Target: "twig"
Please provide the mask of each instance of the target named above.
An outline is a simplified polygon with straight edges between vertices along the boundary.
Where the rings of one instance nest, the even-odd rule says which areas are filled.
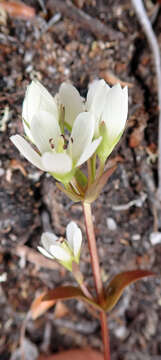
[[[36,251],[26,246],[22,246],[24,245],[20,246],[17,246],[16,249],[16,255],[24,257],[30,262],[34,264],[38,267],[43,267],[51,269],[60,269],[60,268],[59,264],[52,260],[48,259],[47,259]]]
[[[142,207],[144,203],[147,198],[147,195],[146,194],[142,192],[140,195],[141,196],[137,199],[132,200],[126,204],[118,205],[113,205],[112,208],[114,211],[123,211],[127,210],[133,206],[140,207]]]
[[[38,253],[38,251],[32,249],[27,246],[23,245],[18,245],[14,247],[1,247],[0,245],[0,252],[4,253],[7,252],[15,255],[19,257],[23,257],[28,261],[32,263],[36,266],[38,267],[42,267],[53,270],[60,269],[61,269],[61,265],[54,261],[46,258],[42,255]]]
[[[108,39],[114,39],[119,38],[119,39],[123,36],[122,33],[116,31],[107,26],[97,19],[90,16],[81,10],[74,6],[70,0],[66,1],[54,0],[49,0],[47,4],[47,8],[54,11],[59,12],[64,16],[65,16],[73,20],[76,26],[81,26],[85,29],[92,32],[93,34],[99,38]]]
[[[44,0],[38,0],[38,2],[41,8],[45,15],[47,14],[46,6],[45,5]]]
[[[157,40],[157,39],[153,30],[149,19],[146,12],[145,8],[144,8],[142,0],[131,0],[132,3],[136,12],[136,14],[146,36],[152,51],[154,59],[155,68],[157,79],[157,84],[159,112],[159,121],[158,128],[159,126],[158,135],[158,189],[157,194],[160,201],[161,201],[161,60],[159,46]]]
[[[57,13],[53,15],[53,17],[47,22],[49,23],[45,23],[44,26],[41,31],[40,36],[44,34],[46,32],[55,24],[61,19],[61,15],[58,11]]]

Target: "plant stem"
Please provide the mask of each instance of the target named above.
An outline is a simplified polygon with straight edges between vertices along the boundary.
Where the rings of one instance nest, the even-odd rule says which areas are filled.
[[[94,278],[95,286],[98,300],[99,304],[103,304],[104,300],[104,292],[99,263],[99,261],[96,243],[94,228],[92,219],[91,206],[90,204],[83,202],[82,207],[83,205],[84,216],[85,220],[86,230],[88,241],[89,249],[91,257],[91,261]],[[110,360],[110,354],[109,335],[107,323],[107,318],[106,314],[103,310],[100,314],[101,327],[102,333],[102,337],[104,345],[104,360]]]

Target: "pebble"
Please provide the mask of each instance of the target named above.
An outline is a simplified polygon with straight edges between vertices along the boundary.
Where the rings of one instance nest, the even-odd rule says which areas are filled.
[[[6,282],[7,280],[7,273],[5,272],[1,274],[0,277],[0,282]]]
[[[33,53],[30,51],[26,51],[24,58],[24,63],[30,63],[31,62],[33,57]]]
[[[154,246],[161,243],[161,232],[154,232],[150,234],[150,241],[153,246]]]
[[[117,225],[115,221],[112,217],[108,217],[106,221],[107,221],[107,226],[109,230],[114,231],[117,229]]]
[[[26,67],[25,71],[28,73],[29,73],[33,70],[33,66],[34,65],[30,64]]]
[[[137,241],[141,239],[141,238],[140,234],[133,234],[132,236],[132,240]]]
[[[128,335],[128,331],[126,327],[124,326],[120,326],[119,328],[118,326],[116,330],[115,328],[115,336],[120,339],[124,340]]]
[[[3,176],[5,174],[5,170],[2,168],[0,168],[0,176]]]

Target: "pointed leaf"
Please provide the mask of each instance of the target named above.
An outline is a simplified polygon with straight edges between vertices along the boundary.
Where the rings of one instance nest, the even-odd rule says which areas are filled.
[[[102,311],[102,310],[101,306],[94,301],[84,296],[84,295],[80,288],[71,286],[61,286],[51,290],[50,290],[46,293],[42,299],[42,303],[44,301],[52,301],[73,299],[74,298],[79,299],[88,303],[96,308],[97,310]]]
[[[94,201],[98,196],[111,175],[112,175],[115,170],[116,170],[117,166],[116,165],[108,169],[103,173],[101,177],[97,178],[95,181],[89,188],[86,192],[85,197],[85,201],[89,202],[89,203]]]
[[[122,294],[125,288],[132,283],[142,278],[149,276],[154,276],[155,274],[151,271],[142,270],[138,269],[140,270],[135,270],[131,271],[123,272],[115,276],[108,286],[105,292],[106,296],[106,298],[104,308],[106,311],[110,311],[115,305],[118,301]]]
[[[48,309],[54,305],[55,305],[56,301],[55,300],[51,300],[43,301],[42,300],[46,294],[46,292],[43,292],[42,294],[35,299],[34,300],[31,305],[30,310],[32,319],[35,320],[40,316],[44,314]]]

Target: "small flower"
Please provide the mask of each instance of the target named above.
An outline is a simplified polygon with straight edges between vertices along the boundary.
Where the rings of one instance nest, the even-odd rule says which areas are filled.
[[[66,122],[69,126],[69,127],[73,125],[76,117],[81,111],[86,111],[89,113],[93,114],[94,120],[94,138],[96,139],[102,137],[101,145],[97,149],[97,153],[102,161],[105,162],[108,157],[119,140],[124,130],[127,118],[128,108],[128,90],[126,86],[123,90],[119,84],[115,84],[112,88],[102,79],[100,80],[95,80],[89,87],[86,101],[82,102],[82,99],[77,90],[71,85],[64,83],[61,85],[59,93],[61,103],[63,104],[66,110]],[[75,105],[72,109],[72,102]],[[70,92],[68,91],[70,86]]]
[[[100,158],[104,163],[119,140],[124,130],[127,118],[128,108],[128,90],[126,86],[123,90],[120,85],[121,84],[117,84],[111,88],[106,84],[104,80],[100,80],[94,82],[90,87],[87,96],[86,109],[87,107],[88,111],[93,113],[95,118],[95,128],[94,133],[96,138],[101,135],[102,137],[102,141],[97,151]]]
[[[36,149],[32,147],[30,143],[21,136],[17,135],[12,136],[11,140],[27,160],[40,169],[49,172],[60,181],[68,183],[73,176],[76,168],[80,166],[90,158],[96,150],[100,143],[102,138],[100,137],[94,140],[93,139],[95,125],[95,121],[92,112],[81,112],[83,109],[82,100],[78,101],[79,95],[74,87],[69,84],[63,84],[60,88],[60,93],[54,99],[43,86],[37,81],[33,81],[29,86],[24,100],[22,113],[23,117],[23,123],[25,132],[28,138],[36,147]],[[69,121],[69,117],[72,125],[71,133],[68,137],[64,128],[65,123]],[[62,105],[64,104],[65,110],[64,119],[62,115]],[[76,98],[75,102],[72,101]],[[69,104],[69,98],[71,102]],[[63,104],[61,103],[62,98]]]
[[[55,259],[57,260],[65,267],[69,270],[72,271],[72,262],[80,263],[79,262],[81,245],[82,243],[82,234],[80,229],[76,224],[76,223],[72,221],[67,225],[66,234],[66,241],[62,238],[59,239],[55,234],[47,232],[42,234],[41,241],[42,246],[38,246],[38,250],[45,256],[51,259]]]

